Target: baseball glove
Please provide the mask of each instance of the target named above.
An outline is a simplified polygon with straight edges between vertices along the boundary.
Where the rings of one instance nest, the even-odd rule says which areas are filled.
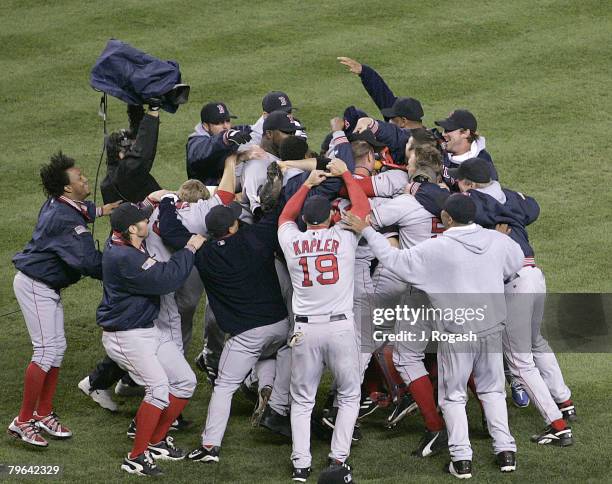
[[[275,162],[272,162],[267,169],[267,181],[260,187],[258,195],[262,211],[265,213],[270,211],[276,207],[282,187],[283,175],[279,165]]]

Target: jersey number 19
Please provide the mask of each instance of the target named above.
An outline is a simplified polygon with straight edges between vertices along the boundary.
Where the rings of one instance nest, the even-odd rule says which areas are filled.
[[[318,273],[316,280],[320,285],[328,285],[335,284],[339,278],[337,259],[335,255],[331,254],[317,256],[315,260],[315,267]],[[301,257],[298,262],[302,268],[304,277],[302,284],[303,287],[309,287],[313,285],[313,282],[310,278],[308,263],[308,257]]]

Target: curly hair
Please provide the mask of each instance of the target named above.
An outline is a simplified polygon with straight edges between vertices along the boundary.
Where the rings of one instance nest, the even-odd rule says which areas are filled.
[[[58,153],[54,154],[50,157],[50,163],[41,166],[40,170],[40,174],[43,190],[48,197],[58,197],[64,193],[64,186],[71,184],[67,170],[75,166],[75,160],[63,154],[61,150]]]

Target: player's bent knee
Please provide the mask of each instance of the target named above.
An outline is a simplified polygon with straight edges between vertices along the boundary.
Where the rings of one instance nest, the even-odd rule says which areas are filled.
[[[57,352],[55,347],[45,346],[34,346],[33,353],[31,361],[35,363],[42,369],[47,373],[51,367],[57,365],[54,365],[57,356]]]
[[[145,401],[157,407],[162,409],[166,408],[169,404],[169,384],[166,382],[152,386],[146,387],[144,401]]]
[[[194,394],[197,383],[196,375],[191,371],[185,374],[181,380],[174,382],[170,382],[170,392],[174,395],[179,398],[189,399]]]

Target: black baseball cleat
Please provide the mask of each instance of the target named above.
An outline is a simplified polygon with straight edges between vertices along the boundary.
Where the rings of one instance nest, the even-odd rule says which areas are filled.
[[[567,405],[563,406],[559,404],[558,406],[560,410],[565,421],[570,422],[574,422],[578,420],[578,417],[576,411],[575,406],[572,402],[570,405]]]
[[[472,477],[472,460],[461,460],[459,461],[450,461],[447,467],[446,466],[446,471],[455,477],[462,479],[468,479]]]
[[[352,438],[352,442],[356,442],[360,441],[363,437],[362,430],[361,432],[360,425],[357,423],[356,423],[353,430]]]
[[[551,444],[563,447],[572,445],[574,442],[571,428],[569,427],[559,431],[554,430],[550,425],[539,434],[531,436],[531,441],[541,445]]]
[[[496,461],[499,468],[501,472],[512,472],[516,470],[516,453],[512,451],[502,451],[496,455]]]
[[[134,458],[132,458],[128,455],[124,460],[121,469],[131,474],[135,474],[143,476],[158,476],[164,474],[155,464],[148,451],[147,451]]]
[[[306,482],[311,473],[311,469],[310,467],[306,468],[295,468],[294,466],[292,474],[292,479],[293,481],[302,482]]]
[[[319,482],[340,482],[349,483],[353,482],[352,469],[346,462],[342,462],[332,458],[328,458],[328,467],[322,471],[319,477]]]
[[[396,426],[404,417],[414,412],[419,408],[417,404],[412,397],[410,393],[405,393],[399,400],[395,405],[394,409],[387,419],[387,428],[392,428]]]
[[[192,451],[187,455],[187,459],[196,462],[210,463],[215,462],[215,463],[219,462],[220,446],[202,446]]]
[[[155,460],[169,460],[173,461],[180,460],[184,459],[186,455],[185,451],[176,447],[171,436],[167,436],[164,440],[156,444],[150,444],[148,447],[151,457]]]
[[[196,367],[201,371],[205,373],[210,384],[214,387],[215,381],[218,375],[218,368],[208,361],[204,349],[198,356],[195,360]]]
[[[369,395],[363,395],[360,404],[359,414],[358,415],[358,419],[361,420],[375,412],[379,408],[378,403],[371,399]]]
[[[441,451],[448,447],[448,437],[446,429],[440,430],[442,431],[432,432],[427,430],[421,439],[418,448],[412,452],[412,456],[422,457],[426,457],[438,454]]]
[[[135,419],[132,419],[126,433],[128,438],[133,439],[135,438],[136,432],[136,424]]]
[[[329,428],[333,430],[335,427],[335,421],[337,416],[338,408],[331,406],[332,407],[324,408],[323,412],[323,416],[321,420],[324,425]]]
[[[171,425],[169,428],[169,431],[182,431],[186,430],[191,427],[192,422],[188,420],[185,419],[182,415],[182,414],[178,416],[178,417]]]
[[[275,411],[268,405],[265,406],[259,425],[273,432],[284,436],[291,439],[292,435],[291,432],[290,417],[281,415]]]

